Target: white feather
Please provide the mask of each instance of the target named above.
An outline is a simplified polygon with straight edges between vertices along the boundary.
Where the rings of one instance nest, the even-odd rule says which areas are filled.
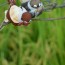
[[[21,18],[23,13],[26,12],[27,12],[25,8],[22,7],[22,9],[19,7],[15,5],[14,5],[10,8],[10,12],[8,13],[10,13],[10,17],[14,23],[17,23],[22,22]]]

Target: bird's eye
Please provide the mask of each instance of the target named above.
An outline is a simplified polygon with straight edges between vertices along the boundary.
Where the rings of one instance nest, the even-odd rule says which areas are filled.
[[[37,6],[38,5],[34,5],[35,9]]]

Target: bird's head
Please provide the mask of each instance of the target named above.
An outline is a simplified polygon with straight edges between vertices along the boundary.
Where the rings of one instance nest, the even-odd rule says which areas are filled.
[[[40,6],[39,2],[40,4],[40,0],[31,0],[30,3],[32,7],[36,8]]]

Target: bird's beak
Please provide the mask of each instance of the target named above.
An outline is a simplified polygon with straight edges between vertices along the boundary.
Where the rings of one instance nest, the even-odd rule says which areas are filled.
[[[31,24],[29,22],[25,21],[23,21],[23,25],[28,26],[26,25]]]

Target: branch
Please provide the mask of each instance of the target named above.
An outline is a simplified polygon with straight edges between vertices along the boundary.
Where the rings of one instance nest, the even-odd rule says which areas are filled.
[[[50,6],[48,8],[44,8],[43,11],[54,10],[52,9],[60,8],[64,8],[65,6],[65,4],[59,5],[56,4],[56,3],[52,3],[46,6]]]
[[[1,4],[0,5],[0,6],[4,6],[9,3],[6,2]]]
[[[9,24],[11,22],[7,22],[3,21],[0,25],[0,30],[5,26]]]
[[[44,21],[49,21],[58,20],[65,19],[65,15],[64,17],[54,18],[34,18],[31,20],[35,21],[33,20]]]

